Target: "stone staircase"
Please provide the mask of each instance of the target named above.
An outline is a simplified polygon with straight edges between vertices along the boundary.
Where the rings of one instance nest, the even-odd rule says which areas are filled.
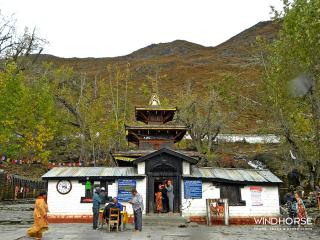
[[[151,214],[153,215],[149,215],[143,216],[143,225],[148,226],[181,226],[186,225],[187,221],[187,218],[185,218],[179,215],[173,214],[174,215],[162,214]]]

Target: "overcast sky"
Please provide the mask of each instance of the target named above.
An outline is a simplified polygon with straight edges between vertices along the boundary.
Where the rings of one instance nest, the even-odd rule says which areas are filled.
[[[20,31],[26,26],[31,28],[36,27],[37,34],[49,41],[44,52],[62,57],[108,57],[124,55],[153,43],[166,42],[181,39],[207,46],[214,46],[225,41],[233,36],[259,22],[270,19],[270,5],[281,8],[281,0],[0,0],[0,7],[2,14],[7,15],[15,14]]]

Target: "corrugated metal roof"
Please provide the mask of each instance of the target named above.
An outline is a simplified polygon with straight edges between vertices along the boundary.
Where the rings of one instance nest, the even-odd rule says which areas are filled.
[[[258,183],[283,183],[280,179],[268,170],[244,169],[222,168],[200,168],[192,165],[192,169],[191,175],[184,175],[184,177],[201,178],[223,181],[235,182]],[[42,176],[43,179],[51,178],[86,177],[130,177],[143,176],[138,174],[136,168],[132,167],[55,167]]]
[[[135,168],[133,167],[55,167],[42,176],[42,178],[47,178],[78,177],[124,177],[139,176]]]
[[[280,179],[268,170],[246,169],[221,168],[210,168],[208,167],[204,168],[200,168],[193,165],[191,175],[186,175],[185,177],[205,178],[209,179],[224,180],[234,182],[245,182],[266,183],[283,183]]]

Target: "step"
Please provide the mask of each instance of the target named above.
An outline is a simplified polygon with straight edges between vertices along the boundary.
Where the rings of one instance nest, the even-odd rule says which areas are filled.
[[[143,224],[146,225],[168,225],[173,226],[171,225],[177,226],[181,225],[186,224],[187,220],[186,218],[182,217],[179,215],[174,215],[160,214],[158,215],[154,214],[156,215],[151,215],[143,216]]]

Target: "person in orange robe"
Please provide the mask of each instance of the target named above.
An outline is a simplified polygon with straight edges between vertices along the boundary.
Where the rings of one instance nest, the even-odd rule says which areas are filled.
[[[27,235],[34,238],[38,239],[42,239],[42,235],[44,231],[48,230],[48,224],[47,217],[48,207],[46,202],[47,196],[48,195],[44,192],[40,193],[36,200],[34,210],[34,223],[32,227],[27,230]]]
[[[297,208],[296,206],[297,212],[297,216],[299,220],[299,225],[301,225],[301,221],[302,219],[306,219],[307,217],[307,215],[305,207],[303,201],[300,196],[299,193],[295,192],[295,198],[297,201]]]
[[[163,187],[162,185],[159,185],[159,191],[155,194],[156,198],[156,204],[157,212],[159,213],[161,212],[163,208],[162,199],[162,193],[161,191]]]

